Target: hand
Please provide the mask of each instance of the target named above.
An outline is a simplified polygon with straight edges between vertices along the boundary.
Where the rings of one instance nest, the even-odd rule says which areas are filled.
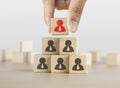
[[[50,23],[51,25],[50,21],[52,17],[53,19],[54,15],[55,8],[59,10],[66,9],[68,9],[67,20],[67,26],[70,31],[74,33],[75,32],[77,31],[78,25],[80,21],[81,16],[83,9],[83,8],[85,4],[86,0],[43,0],[44,6],[44,16],[45,22],[49,29],[50,32]]]

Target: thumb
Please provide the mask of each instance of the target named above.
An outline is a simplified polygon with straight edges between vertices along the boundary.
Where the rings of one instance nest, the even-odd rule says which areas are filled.
[[[44,0],[44,16],[45,22],[49,30],[50,33],[51,18],[55,17],[54,16],[55,4],[55,0]]]
[[[71,0],[71,1],[68,12],[67,21],[67,26],[70,31],[74,33],[75,32],[77,31],[78,26],[81,16],[83,9],[83,8],[85,4],[86,0]]]

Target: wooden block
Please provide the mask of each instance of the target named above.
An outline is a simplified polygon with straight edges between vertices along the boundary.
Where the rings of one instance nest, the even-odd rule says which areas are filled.
[[[3,62],[3,58],[2,51],[0,51],[0,62]]]
[[[12,60],[13,56],[13,51],[9,49],[5,49],[4,51],[3,49],[3,58],[7,61],[8,61]]]
[[[100,62],[100,53],[97,51],[90,51],[90,52],[92,55],[92,61],[93,63],[97,63]]]
[[[69,73],[87,73],[88,71],[87,63],[87,59],[86,55],[70,55],[69,58]]]
[[[69,58],[68,60],[68,55],[51,55],[51,72],[58,73],[67,73],[69,68],[68,66]]]
[[[33,42],[31,41],[21,41],[20,46],[20,51],[23,52],[32,52],[33,48]]]
[[[5,58],[4,50],[1,50],[0,53],[0,62],[5,62],[6,61]]]
[[[92,54],[90,53],[80,53],[80,55],[85,55],[87,59],[87,65],[91,65],[92,63]]]
[[[14,63],[20,63],[20,64],[24,63],[24,59],[23,52],[13,52],[13,56],[12,61]]]
[[[67,19],[65,18],[51,18],[51,33],[54,35],[68,35],[67,21]]]
[[[120,65],[120,54],[114,53],[111,53],[107,54],[107,56],[106,61],[108,65]]]
[[[46,72],[50,72],[51,68],[50,67],[50,55],[45,55],[37,54],[36,56],[35,54],[34,65],[34,72],[44,72],[42,73]]]
[[[59,50],[60,54],[76,54],[77,52],[77,41],[75,37],[63,37],[65,38],[60,38],[59,41]]]
[[[34,58],[36,54],[40,54],[40,52],[28,52],[27,55],[27,63],[32,64],[34,63]]]
[[[58,54],[59,52],[59,38],[51,37],[46,37],[42,38],[42,53],[45,54]]]

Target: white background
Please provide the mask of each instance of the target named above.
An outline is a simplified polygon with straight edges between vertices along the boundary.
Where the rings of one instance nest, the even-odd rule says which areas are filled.
[[[88,0],[84,9],[80,25],[79,26],[77,33],[68,35],[71,36],[77,36],[79,41],[78,42],[78,46],[79,52],[86,52],[90,50],[98,50],[104,55],[109,52],[120,52],[120,9],[119,11],[120,5],[120,0]],[[0,49],[4,49],[9,48],[15,50],[19,50],[19,44],[21,40],[33,40],[34,42],[34,51],[41,51],[41,38],[47,36],[51,36],[47,31],[47,29],[44,23],[43,10],[42,0],[0,0]],[[56,17],[66,17],[66,11],[56,11],[55,16]]]

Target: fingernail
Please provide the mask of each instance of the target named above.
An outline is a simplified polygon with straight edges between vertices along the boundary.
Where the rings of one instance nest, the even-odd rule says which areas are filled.
[[[68,24],[68,28],[71,32],[75,33],[77,30],[78,26],[78,22],[74,21],[70,21]]]

